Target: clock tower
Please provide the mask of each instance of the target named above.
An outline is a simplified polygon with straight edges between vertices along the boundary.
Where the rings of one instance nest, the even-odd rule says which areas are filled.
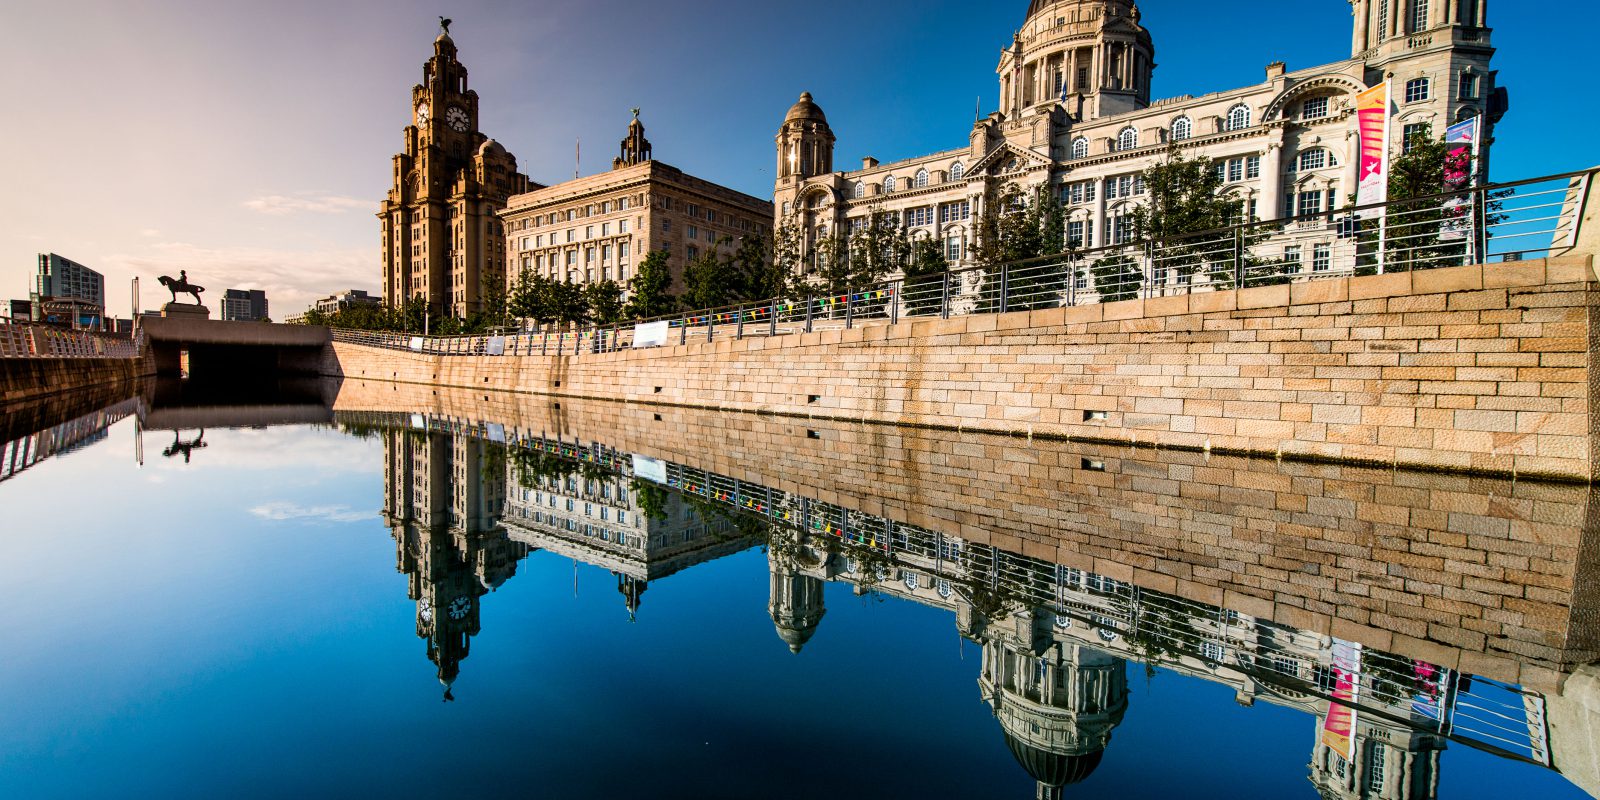
[[[412,122],[404,128],[404,151],[393,156],[392,187],[380,208],[385,303],[398,308],[417,297],[426,302],[433,315],[461,317],[483,310],[487,287],[504,285],[505,230],[496,213],[505,206],[508,196],[528,191],[528,177],[517,172],[516,158],[479,130],[479,96],[468,87],[468,72],[457,58],[456,46],[448,32],[449,20],[441,20],[441,32],[434,42],[432,56],[423,65],[423,81],[412,88],[410,110]]]

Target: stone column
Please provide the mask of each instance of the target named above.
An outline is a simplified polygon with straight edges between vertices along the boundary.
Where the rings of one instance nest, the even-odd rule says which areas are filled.
[[[1280,125],[1273,128],[1269,134],[1263,159],[1261,178],[1261,198],[1258,210],[1263,221],[1282,218],[1282,198],[1283,168],[1282,163],[1285,128]]]
[[[1355,14],[1352,50],[1352,57],[1357,56],[1369,48],[1369,31],[1371,10],[1368,0],[1362,0],[1355,5]]]
[[[1106,228],[1106,180],[1096,177],[1096,196],[1093,214],[1094,231],[1096,246],[1105,246],[1111,243],[1110,233]]]

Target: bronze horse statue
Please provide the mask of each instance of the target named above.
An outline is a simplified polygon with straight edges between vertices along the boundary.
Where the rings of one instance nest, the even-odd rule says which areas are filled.
[[[176,295],[182,293],[193,295],[197,305],[203,304],[199,295],[204,291],[204,287],[189,283],[185,271],[180,271],[180,276],[176,279],[166,276],[160,276],[158,281],[172,293],[172,302],[176,304]]]

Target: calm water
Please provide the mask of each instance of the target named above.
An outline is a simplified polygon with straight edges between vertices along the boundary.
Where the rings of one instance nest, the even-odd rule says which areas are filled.
[[[8,797],[536,794],[557,797],[1289,797],[1588,797],[1559,771],[1561,742],[1551,742],[1544,695],[1366,644],[1318,634],[897,519],[845,496],[805,496],[805,482],[755,464],[738,483],[706,462],[626,451],[622,427],[549,435],[489,408],[352,404],[365,410],[332,412],[336,388],[302,385],[245,408],[218,394],[165,389],[105,407],[15,410],[0,477],[0,606],[8,609],[0,679],[0,794]],[[1561,670],[1561,654],[1531,659]]]

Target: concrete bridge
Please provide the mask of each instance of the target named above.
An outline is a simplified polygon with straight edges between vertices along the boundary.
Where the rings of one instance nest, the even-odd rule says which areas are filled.
[[[178,377],[183,371],[186,356],[188,373],[193,376],[216,377],[278,375],[317,375],[321,370],[325,352],[331,340],[327,327],[268,323],[171,318],[148,318],[140,322],[157,375]]]

